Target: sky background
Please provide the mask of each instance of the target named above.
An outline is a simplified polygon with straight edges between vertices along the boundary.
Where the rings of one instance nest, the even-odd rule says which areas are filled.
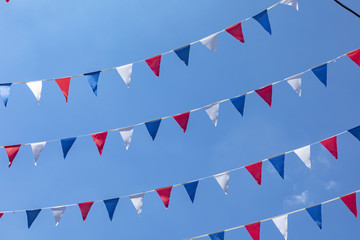
[[[65,161],[58,141],[46,145],[35,168],[30,146],[22,147],[9,170],[6,151],[0,150],[0,210],[30,209],[112,198],[176,184],[211,175],[259,161],[263,159],[319,141],[360,124],[359,100],[360,68],[346,57],[328,66],[328,85],[327,89],[311,72],[303,76],[303,94],[300,98],[287,83],[277,84],[273,90],[273,105],[270,109],[258,95],[252,94],[247,97],[243,118],[229,102],[220,105],[219,125],[215,128],[205,112],[201,111],[192,114],[185,135],[173,119],[163,120],[154,143],[144,126],[136,127],[130,148],[127,152],[118,132],[109,133],[101,158],[91,137],[78,138]],[[191,47],[189,66],[185,66],[174,53],[163,56],[159,79],[154,75],[145,63],[134,65],[131,85],[129,90],[115,70],[101,74],[96,98],[84,77],[72,78],[68,104],[54,81],[44,83],[40,106],[25,84],[12,86],[7,109],[1,105],[0,146],[63,138],[127,126],[165,116],[179,113],[253,90],[298,73],[360,47],[359,38],[360,20],[330,0],[299,0],[300,12],[284,4],[269,11],[273,33],[272,37],[254,20],[244,22],[243,29],[246,43],[242,44],[227,33],[218,35],[218,49],[214,54],[199,43]],[[2,40],[0,47],[1,83],[55,78],[84,73],[122,65],[154,56],[200,39],[256,14],[278,1],[274,0],[251,1],[163,0],[156,1],[136,0],[130,1],[96,0],[78,1],[13,0],[0,3],[0,33]],[[293,153],[286,156],[284,181],[267,161],[263,166],[263,183],[260,187],[245,170],[231,174],[227,197],[213,178],[199,183],[194,205],[183,187],[173,188],[169,209],[165,209],[156,193],[146,194],[141,218],[128,198],[120,200],[112,223],[103,203],[94,204],[84,224],[78,207],[68,208],[57,228],[50,210],[42,211],[31,228],[27,229],[26,213],[6,214],[0,221],[0,238],[6,239],[183,239],[257,221],[318,203],[360,189],[358,177],[360,144],[350,133],[338,137],[339,161],[335,160],[326,149],[319,145],[312,147],[312,170],[308,169]],[[319,229],[305,211],[289,216],[289,239],[357,239],[360,232],[359,223],[341,201],[337,201],[323,206],[323,231]],[[284,239],[271,221],[261,225],[261,239]],[[226,234],[226,239],[252,239],[243,228]],[[356,1],[342,0],[350,7],[359,12],[360,3]]]

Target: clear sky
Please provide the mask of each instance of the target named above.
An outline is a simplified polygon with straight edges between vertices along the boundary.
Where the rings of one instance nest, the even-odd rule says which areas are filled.
[[[143,125],[135,129],[130,148],[127,152],[118,132],[109,133],[101,158],[91,137],[79,138],[64,161],[59,142],[46,144],[35,168],[30,146],[21,148],[10,170],[5,150],[0,151],[0,210],[30,209],[111,198],[166,186],[207,176],[248,164],[321,140],[360,124],[359,102],[360,70],[348,57],[328,65],[328,85],[327,89],[311,72],[303,76],[303,94],[300,98],[286,82],[273,87],[273,105],[270,109],[255,93],[248,96],[243,118],[228,101],[221,105],[218,125],[216,129],[204,111],[192,113],[185,135],[173,119],[163,120],[154,143]],[[134,65],[132,82],[128,90],[115,70],[100,75],[97,98],[93,93],[86,79],[82,77],[72,79],[68,104],[55,82],[44,82],[40,106],[26,85],[12,86],[7,109],[1,105],[0,146],[63,138],[121,127],[182,112],[247,92],[298,73],[360,47],[359,38],[360,20],[329,0],[299,0],[300,10],[282,5],[270,10],[269,15],[273,32],[272,37],[253,20],[243,23],[243,29],[246,43],[242,44],[226,33],[219,35],[217,52],[213,53],[200,44],[192,46],[188,68],[173,54],[163,56],[159,79],[155,77],[145,63]],[[0,47],[0,83],[54,78],[84,73],[125,64],[153,56],[195,41],[254,15],[278,1],[274,0],[251,1],[163,0],[156,1],[136,0],[128,1],[96,0],[78,1],[13,0],[0,2]],[[339,160],[335,160],[326,149],[319,145],[312,147],[312,171],[308,169],[294,154],[287,155],[284,182],[267,161],[263,166],[263,185],[259,187],[247,172],[239,171],[230,176],[229,195],[225,195],[214,179],[200,182],[194,205],[189,199],[183,187],[174,187],[168,211],[156,193],[145,195],[143,213],[139,218],[129,199],[121,199],[111,223],[103,203],[94,204],[84,224],[78,207],[68,208],[58,227],[54,227],[54,220],[50,210],[42,211],[29,230],[25,213],[4,215],[0,222],[0,239],[182,239],[249,223],[315,204],[360,189],[358,178],[360,143],[348,133],[338,138]],[[319,230],[305,211],[289,217],[289,239],[356,239],[360,232],[358,222],[341,202],[337,201],[323,207],[323,230]],[[261,233],[262,239],[283,239],[273,223],[269,222],[262,225]],[[251,239],[246,231],[242,229],[227,234],[227,239]],[[342,0],[346,4],[360,12],[359,1]]]

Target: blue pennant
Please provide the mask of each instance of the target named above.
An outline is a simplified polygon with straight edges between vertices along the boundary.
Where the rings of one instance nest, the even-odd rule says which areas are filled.
[[[278,156],[277,156],[269,159],[269,160],[274,167],[282,178],[283,180],[284,178],[284,168],[285,158],[285,154],[283,154]]]
[[[312,71],[316,76],[325,86],[326,88],[327,84],[327,64],[323,64],[323,65],[313,68]]]
[[[271,27],[269,19],[267,10],[264,10],[264,11],[258,14],[253,17],[270,35],[272,34]]]
[[[65,159],[69,151],[77,138],[75,137],[72,138],[62,139],[61,142],[64,158]]]
[[[184,184],[184,186],[193,204],[197,188],[199,181],[195,181],[193,182],[192,182]]]
[[[360,126],[358,126],[349,130],[348,131],[355,137],[360,141]]]
[[[190,44],[185,46],[174,50],[174,51],[179,58],[188,66],[189,57],[190,49]]]
[[[35,210],[26,210],[27,217],[28,223],[28,228],[30,228],[32,224],[37,217],[41,210],[42,209],[39,209]]]
[[[5,84],[0,84],[0,95],[4,103],[5,107],[7,106],[8,99],[10,92],[11,83],[7,83]]]
[[[103,200],[104,203],[108,212],[110,220],[112,221],[115,210],[119,200],[119,198],[115,198],[113,199]]]
[[[224,237],[225,233],[223,230],[222,232],[214,233],[215,234],[211,234],[208,236],[212,239],[210,240],[224,240]]]
[[[246,95],[244,95],[230,99],[235,108],[239,111],[242,116],[243,116],[244,111],[245,99]]]
[[[319,227],[321,230],[322,228],[322,219],[321,208],[321,204],[308,208],[306,208],[307,211],[312,218]]]
[[[145,123],[146,126],[148,131],[152,138],[154,140],[157,134],[161,121],[161,119],[157,119],[159,120],[155,120],[148,122]]]
[[[100,72],[101,71],[95,71],[97,72],[87,73],[83,75],[86,76],[91,87],[95,95],[97,96],[97,89],[98,83]]]

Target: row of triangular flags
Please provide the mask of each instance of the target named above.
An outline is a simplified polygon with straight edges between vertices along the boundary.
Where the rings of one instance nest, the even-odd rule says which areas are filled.
[[[217,33],[211,35],[193,43],[153,57],[141,61],[135,62],[137,63],[145,61],[154,74],[159,78],[161,59],[162,55],[173,52],[178,56],[181,61],[188,65],[189,61],[190,48],[192,44],[200,42],[212,51],[216,51],[217,45],[217,35],[222,32],[226,31],[227,32],[241,42],[245,43],[242,29],[242,21]],[[99,77],[101,72],[116,69],[119,74],[127,86],[129,87],[132,75],[134,62],[133,63],[122,66],[88,73],[77,75],[76,76],[85,76],[87,79],[95,95],[97,96],[97,92]],[[71,76],[63,78],[42,80],[25,82],[34,95],[37,101],[40,103],[43,81],[55,80],[63,94],[67,103],[71,78],[75,76]],[[271,34],[271,27],[268,15],[268,11],[271,7],[252,17],[254,19],[268,32]],[[0,85],[0,95],[6,107],[7,105],[11,86],[14,84],[21,84],[19,83],[4,83]],[[283,0],[278,3],[292,6],[298,9],[298,5],[297,0]]]
[[[162,119],[173,117],[182,129],[184,133],[186,132],[188,123],[190,117],[190,113],[203,109],[205,110],[209,117],[216,127],[218,122],[220,104],[226,101],[230,101],[239,113],[243,116],[245,104],[246,95],[255,92],[271,107],[272,103],[272,99],[273,85],[286,81],[301,97],[301,77],[304,72],[274,83],[259,89],[247,93],[240,96],[219,101],[215,103],[180,114],[169,116],[123,128],[115,129],[99,133],[88,134],[87,136],[91,135],[98,149],[100,155],[102,154],[108,132],[119,131],[127,151],[130,145],[135,126],[145,125],[152,139],[154,140],[158,132]],[[7,146],[3,146],[8,154],[9,162],[9,167],[10,167],[21,146],[26,145],[30,145],[33,151],[34,163],[36,164],[41,152],[45,146],[47,142],[41,142],[26,144],[20,144]],[[310,69],[316,76],[326,87],[327,81],[327,64],[333,60],[326,63],[311,69]],[[67,155],[77,138],[76,136],[71,138],[61,139],[47,141],[50,142],[57,141],[61,141],[64,159]],[[358,49],[343,55],[344,56],[349,56],[354,62],[360,66],[360,49]],[[0,91],[0,95],[4,92]]]
[[[260,186],[262,182],[262,166],[264,161],[269,161],[283,179],[284,177],[285,155],[294,152],[308,168],[311,168],[310,151],[310,147],[318,143],[314,143],[307,146],[284,153],[274,157],[269,158],[259,162],[227,171],[200,179],[188,182],[152,190],[136,194],[109,199],[96,202],[104,202],[111,221],[117,206],[119,199],[127,197],[130,199],[139,215],[142,213],[143,201],[146,193],[157,192],[167,210],[169,206],[171,194],[173,187],[180,186],[184,186],[185,189],[192,203],[194,202],[197,189],[200,181],[211,178],[214,178],[226,195],[228,193],[228,189],[231,172],[245,168]],[[42,209],[51,209],[55,218],[56,225],[58,224],[64,213],[67,207],[75,205],[79,206],[84,222],[90,210],[95,201],[54,207],[49,207],[33,210],[25,210],[28,218],[28,227],[30,227]],[[344,132],[319,142],[338,160],[337,140],[337,136],[346,133]],[[347,130],[360,141],[360,126]],[[0,219],[4,213],[19,212],[21,211],[8,211],[0,213]]]
[[[322,205],[336,200],[341,199],[342,201],[354,215],[357,218],[357,204],[356,193],[360,191],[359,189],[358,191],[339,197],[329,200],[320,204],[288,213],[284,214],[280,216],[269,219],[264,220],[254,223],[240,226],[214,233],[203,235],[196,237],[188,239],[188,240],[201,238],[204,237],[209,236],[211,240],[225,240],[225,232],[245,227],[245,228],[253,240],[260,240],[260,229],[261,223],[271,220],[279,230],[285,240],[289,239],[288,238],[288,216],[295,213],[302,211],[306,211],[314,221],[321,230],[322,228]]]

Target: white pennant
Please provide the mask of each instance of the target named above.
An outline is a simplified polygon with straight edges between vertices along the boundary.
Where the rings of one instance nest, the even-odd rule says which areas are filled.
[[[40,102],[42,87],[42,81],[31,81],[33,82],[28,82],[26,83],[27,85],[30,89],[34,95],[38,102],[39,104]]]
[[[129,196],[129,197],[133,204],[139,215],[141,215],[142,211],[143,202],[144,196],[145,193],[140,193],[135,195]]]
[[[310,151],[310,144],[309,146],[303,147],[293,151],[296,153],[296,154],[310,170],[311,168]]]
[[[217,33],[212,35],[211,35],[200,40],[200,42],[210,50],[214,52],[216,51],[217,47]]]
[[[216,126],[217,126],[219,110],[219,105],[221,104],[217,103],[215,103],[204,107],[204,109],[209,116],[210,118],[213,122],[216,128]]]
[[[228,192],[228,187],[230,172],[226,172],[224,173],[218,174],[213,176],[224,191],[226,195]]]
[[[37,165],[37,161],[39,157],[41,152],[46,144],[46,142],[40,142],[38,143],[32,143],[31,146],[33,154],[34,160],[35,167]]]
[[[63,216],[64,213],[66,209],[66,206],[60,206],[62,207],[57,207],[51,208],[55,221],[56,226],[58,225],[60,221]]]
[[[283,0],[279,3],[291,6],[297,9],[297,11],[299,11],[298,2],[297,0]]]
[[[302,85],[301,78],[301,74],[296,74],[298,75],[295,75],[286,79],[285,79],[293,89],[297,92],[300,97],[301,95],[301,83]]]
[[[128,87],[129,87],[131,79],[132,73],[132,69],[133,65],[132,63],[130,64],[118,67],[116,69],[120,75],[127,86]]]
[[[128,128],[123,128],[119,130],[119,131],[121,135],[123,140],[126,147],[126,149],[127,151],[130,145],[133,132],[134,127],[126,127]]]
[[[288,234],[288,215],[283,215],[285,216],[282,216],[272,219],[274,223],[277,227],[283,236],[285,240],[287,240]]]

